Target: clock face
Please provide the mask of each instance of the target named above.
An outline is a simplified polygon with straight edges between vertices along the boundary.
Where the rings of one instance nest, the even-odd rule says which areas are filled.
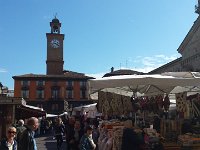
[[[50,44],[53,48],[57,48],[61,45],[60,44],[59,40],[55,39],[53,39],[54,40],[51,40]]]

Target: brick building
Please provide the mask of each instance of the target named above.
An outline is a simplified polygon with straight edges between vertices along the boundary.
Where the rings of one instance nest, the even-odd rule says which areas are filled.
[[[49,113],[53,113],[58,114],[68,110],[72,107],[92,103],[89,99],[87,86],[87,80],[93,78],[81,73],[74,72],[72,71],[68,71],[63,69],[64,62],[63,57],[63,48],[64,34],[60,33],[61,24],[59,20],[55,17],[50,23],[51,31],[50,33],[46,33],[47,41],[47,50],[46,71],[46,75],[38,74],[26,74],[17,76],[13,76],[14,82],[14,97],[22,97],[26,100],[27,104],[43,108],[45,110]]]

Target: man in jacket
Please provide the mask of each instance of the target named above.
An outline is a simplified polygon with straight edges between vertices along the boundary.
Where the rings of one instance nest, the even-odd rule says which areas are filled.
[[[27,127],[22,133],[20,137],[18,146],[18,150],[37,150],[37,146],[36,144],[35,137],[34,139],[35,129],[36,131],[39,125],[38,120],[38,119],[34,117],[32,117],[28,119],[27,123]]]
[[[19,140],[21,135],[26,128],[24,125],[24,122],[21,118],[18,122],[18,127],[16,128],[17,130],[16,137],[17,143]]]

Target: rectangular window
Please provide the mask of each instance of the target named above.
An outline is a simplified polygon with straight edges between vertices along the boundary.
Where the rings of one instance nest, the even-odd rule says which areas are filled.
[[[67,87],[73,87],[74,82],[72,81],[67,81]]]
[[[44,81],[40,80],[41,81],[37,81],[37,86],[44,86]]]
[[[87,88],[87,81],[80,81],[80,90],[86,90]]]
[[[88,82],[85,81],[80,81],[80,86],[82,87],[86,87],[86,83]]]
[[[59,89],[52,89],[52,98],[54,99],[58,99],[59,97]]]
[[[24,86],[29,86],[30,85],[30,81],[26,80],[22,81],[21,80],[21,85]]]
[[[85,99],[87,97],[86,94],[86,90],[80,90],[80,97],[81,99]]]
[[[29,98],[29,90],[22,90],[21,93],[21,97],[25,98]]]
[[[44,90],[37,90],[37,98],[44,98]]]
[[[67,95],[67,98],[72,99],[73,97],[73,90],[68,90],[66,91]]]

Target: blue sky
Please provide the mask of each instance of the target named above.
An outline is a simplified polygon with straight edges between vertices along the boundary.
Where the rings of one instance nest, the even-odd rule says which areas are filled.
[[[115,69],[126,68],[144,72],[147,72],[179,57],[177,50],[186,35],[196,19],[198,15],[194,13],[194,7],[198,0],[105,0],[27,0],[0,0],[0,50],[1,54],[0,73],[0,80],[3,85],[13,89],[14,85],[12,76],[30,73],[41,74],[46,74],[46,33],[50,33],[50,27],[49,23],[53,19],[55,14],[62,24],[61,33],[65,34],[64,47],[64,69],[84,73],[91,76],[100,77],[104,74],[109,72],[112,65]]]

